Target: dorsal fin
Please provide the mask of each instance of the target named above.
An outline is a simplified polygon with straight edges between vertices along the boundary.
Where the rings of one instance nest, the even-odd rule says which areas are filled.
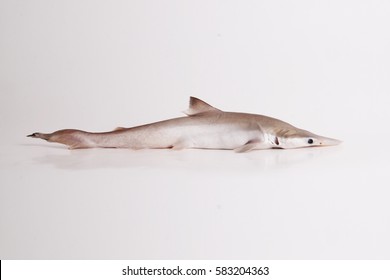
[[[118,131],[127,129],[124,127],[117,127],[112,131]]]
[[[189,107],[184,113],[188,115],[189,116],[197,115],[198,114],[208,112],[221,112],[221,110],[217,109],[205,102],[200,99],[191,96],[190,99]]]

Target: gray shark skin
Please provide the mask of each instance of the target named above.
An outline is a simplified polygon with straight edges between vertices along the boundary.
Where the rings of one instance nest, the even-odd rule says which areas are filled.
[[[28,136],[66,145],[70,149],[95,148],[157,149],[172,149],[176,150],[187,149],[218,149],[233,150],[237,152],[245,152],[256,150],[278,148],[284,149],[338,145],[342,141],[317,135],[308,131],[297,128],[281,120],[261,115],[243,113],[225,112],[218,109],[195,97],[190,97],[190,104],[185,117],[176,118],[129,128],[118,128],[113,131],[96,133],[72,129],[61,130],[51,133],[34,133]]]

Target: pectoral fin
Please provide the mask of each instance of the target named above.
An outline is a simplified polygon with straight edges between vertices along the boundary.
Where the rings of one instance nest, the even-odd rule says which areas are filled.
[[[251,151],[257,149],[266,149],[270,147],[263,142],[257,139],[254,140],[251,140],[249,141],[245,144],[241,146],[234,149],[235,152],[239,153],[243,153]]]

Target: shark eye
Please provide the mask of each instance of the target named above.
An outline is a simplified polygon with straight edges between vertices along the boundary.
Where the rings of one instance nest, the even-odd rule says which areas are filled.
[[[311,139],[308,139],[308,144],[313,144],[314,140],[313,142],[313,139],[309,138]]]

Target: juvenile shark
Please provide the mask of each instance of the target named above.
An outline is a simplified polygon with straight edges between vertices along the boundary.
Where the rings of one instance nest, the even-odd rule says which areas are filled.
[[[129,128],[118,128],[110,132],[95,133],[72,129],[61,130],[51,133],[34,133],[28,136],[66,145],[71,149],[94,148],[117,148],[140,149],[172,149],[176,150],[193,148],[200,149],[222,149],[233,150],[237,152],[247,152],[253,150],[279,148],[285,149],[337,145],[342,141],[317,135],[305,130],[297,128],[281,120],[261,115],[231,112],[224,112],[195,97],[190,97],[190,104],[185,117],[176,118]]]

